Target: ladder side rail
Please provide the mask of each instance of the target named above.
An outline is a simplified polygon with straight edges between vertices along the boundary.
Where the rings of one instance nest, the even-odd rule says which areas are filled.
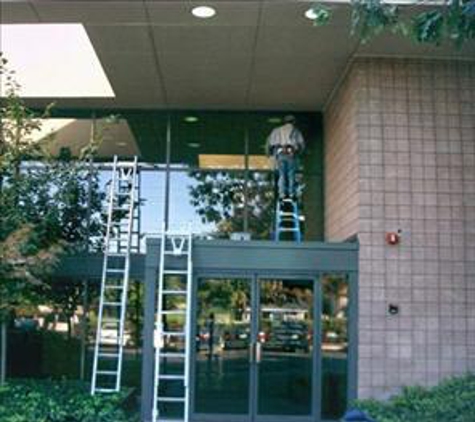
[[[299,212],[298,205],[297,201],[294,201],[293,204],[294,219],[295,223],[296,235],[296,240],[297,242],[301,242],[301,234],[300,217]]]
[[[191,231],[188,237],[187,274],[187,287],[186,310],[185,344],[185,366],[184,389],[185,393],[184,414],[184,422],[189,422],[190,404],[190,369],[191,365],[192,329],[192,323],[191,318],[192,314],[191,310],[192,300],[192,290],[193,292],[192,281],[193,276],[192,269],[192,245],[193,237]]]
[[[116,391],[120,390],[123,356],[123,343],[125,327],[126,310],[127,302],[128,288],[130,272],[130,255],[132,231],[133,221],[135,189],[135,181],[137,174],[137,156],[134,160],[134,165],[131,176],[132,180],[130,192],[130,201],[128,213],[128,222],[126,248],[125,266],[123,278],[121,297],[120,325],[119,329],[118,350],[119,352],[117,369],[118,373],[116,380]]]
[[[158,405],[158,394],[160,370],[160,352],[162,337],[162,312],[163,300],[162,295],[164,283],[165,251],[167,238],[166,233],[165,224],[162,225],[162,230],[160,250],[159,281],[157,291],[157,297],[156,320],[154,331],[155,357],[154,373],[153,383],[154,381],[152,417],[153,422],[157,422],[159,410]],[[156,340],[158,344],[155,344]]]
[[[141,232],[141,181],[142,181],[140,169],[138,169],[137,172],[137,224],[136,228],[137,232],[137,252],[140,253],[141,249],[141,237],[142,239]]]
[[[117,156],[114,156],[111,183],[109,190],[108,214],[107,221],[105,241],[103,246],[104,250],[103,268],[101,282],[101,287],[99,309],[96,334],[96,341],[94,353],[93,367],[91,387],[91,395],[95,394],[97,382],[97,376],[99,353],[99,349],[101,340],[103,312],[105,291],[105,286],[107,278],[107,270],[110,235],[114,202],[114,194],[116,185],[117,171]]]
[[[275,221],[275,225],[274,240],[276,241],[280,240],[280,203],[279,199],[277,199],[276,204]]]

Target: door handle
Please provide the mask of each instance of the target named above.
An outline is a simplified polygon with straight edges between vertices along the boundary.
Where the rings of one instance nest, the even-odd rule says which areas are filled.
[[[255,345],[255,361],[257,364],[261,363],[262,355],[262,343],[258,342],[256,342]]]

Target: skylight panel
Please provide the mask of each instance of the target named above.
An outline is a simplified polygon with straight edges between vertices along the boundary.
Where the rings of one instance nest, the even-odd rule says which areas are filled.
[[[20,97],[47,98],[85,98],[116,97],[83,24],[73,24],[8,24],[0,25],[0,48],[9,63],[9,68],[16,72],[16,81],[22,85],[19,93]],[[5,95],[5,81],[2,77],[1,86],[1,96]]]

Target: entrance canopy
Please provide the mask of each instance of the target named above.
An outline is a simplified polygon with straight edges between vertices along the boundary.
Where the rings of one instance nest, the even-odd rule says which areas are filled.
[[[139,108],[283,110],[322,110],[352,58],[360,55],[411,57],[474,57],[475,45],[458,51],[451,46],[439,47],[415,45],[411,41],[389,34],[378,37],[367,44],[360,44],[356,37],[350,37],[350,6],[342,1],[333,4],[334,15],[328,26],[318,27],[304,15],[313,2],[284,0],[268,1],[210,1],[205,4],[214,8],[216,14],[208,19],[197,18],[190,12],[200,2],[178,1],[69,1],[20,1],[2,2],[1,24],[82,24],[116,96],[63,98],[55,97],[58,108]],[[44,106],[53,100],[45,97],[28,99],[30,106]],[[29,54],[29,44],[23,46],[24,54]],[[28,31],[23,31],[26,41]]]

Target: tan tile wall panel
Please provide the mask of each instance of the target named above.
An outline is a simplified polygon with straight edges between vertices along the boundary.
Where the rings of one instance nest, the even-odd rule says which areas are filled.
[[[325,237],[327,241],[342,241],[357,234],[358,227],[358,147],[355,114],[356,110],[357,92],[356,79],[347,79],[342,86],[325,115]]]
[[[355,62],[347,79],[357,78],[358,82],[354,119],[348,126],[356,127],[358,148],[358,236],[361,244],[359,284],[360,288],[359,319],[359,397],[385,397],[396,392],[404,385],[432,385],[447,377],[475,370],[475,62],[426,61],[385,59],[361,59]],[[384,236],[387,231],[402,231],[401,245],[386,246]],[[387,312],[388,302],[400,305],[400,315],[390,317]],[[355,210],[351,208],[349,216],[337,216],[343,221],[354,218]],[[341,192],[348,188],[339,186]]]

